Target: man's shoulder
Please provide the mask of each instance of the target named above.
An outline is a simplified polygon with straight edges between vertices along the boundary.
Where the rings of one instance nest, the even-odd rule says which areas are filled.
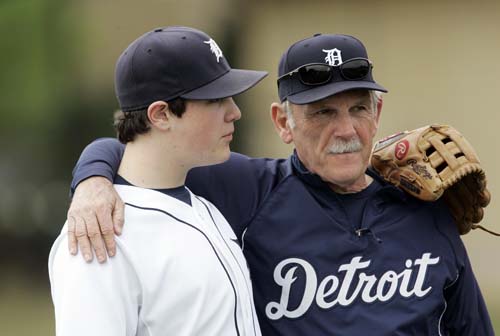
[[[256,158],[233,152],[230,157],[226,162],[216,165],[205,167],[193,168],[188,175],[187,184],[194,193],[201,195],[215,203],[215,198],[225,197],[229,194],[232,198],[238,196],[243,189],[248,193],[255,193],[259,195],[267,194],[271,190],[283,179],[292,174],[292,167],[290,159]]]
[[[240,153],[232,152],[228,161],[219,165],[214,166],[214,168],[220,168],[222,171],[234,173],[242,172],[257,174],[268,174],[284,176],[291,173],[291,167],[290,158],[281,158],[251,157]]]

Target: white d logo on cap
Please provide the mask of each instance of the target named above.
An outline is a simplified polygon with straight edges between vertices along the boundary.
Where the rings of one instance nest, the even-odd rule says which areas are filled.
[[[327,63],[332,66],[337,66],[343,63],[342,59],[341,52],[339,49],[335,48],[333,49],[327,50],[323,49],[322,51],[328,54],[327,55],[325,58],[326,63]]]
[[[215,55],[217,59],[217,63],[219,63],[219,58],[224,56],[223,55],[221,50],[219,47],[213,39],[211,39],[207,41],[204,41],[204,43],[209,44],[211,52]]]

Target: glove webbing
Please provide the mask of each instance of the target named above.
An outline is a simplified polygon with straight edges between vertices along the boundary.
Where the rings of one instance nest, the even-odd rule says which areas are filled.
[[[443,182],[443,188],[447,188],[457,182],[461,177],[474,172],[482,171],[477,156],[472,152],[466,148],[462,148],[458,147],[461,142],[459,138],[462,136],[454,132],[449,135],[440,133],[438,128],[433,128],[436,133],[429,133],[430,136],[424,137],[427,141],[423,143],[420,149],[425,152],[430,163],[436,170]],[[471,164],[463,166],[467,162]],[[475,166],[473,163],[477,163]]]

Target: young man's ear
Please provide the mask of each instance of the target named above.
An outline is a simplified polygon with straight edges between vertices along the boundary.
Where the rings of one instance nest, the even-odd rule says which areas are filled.
[[[293,141],[293,136],[287,114],[282,104],[276,103],[271,104],[271,117],[277,132],[284,143],[289,144]]]
[[[153,127],[163,130],[169,129],[170,125],[170,120],[172,116],[168,108],[168,103],[161,101],[157,101],[149,105],[147,112],[148,117],[149,121]]]

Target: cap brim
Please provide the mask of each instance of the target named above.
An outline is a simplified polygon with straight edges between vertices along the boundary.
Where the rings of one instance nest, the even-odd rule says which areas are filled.
[[[379,91],[384,92],[388,92],[385,88],[378,84],[374,82],[362,81],[345,81],[341,82],[333,82],[329,84],[325,85],[318,86],[314,88],[291,95],[290,95],[285,98],[292,103],[297,105],[306,104],[321,100],[328,97],[341,92],[354,89],[365,89]]]
[[[188,92],[181,95],[181,98],[198,100],[205,99],[216,99],[229,97],[237,95],[251,88],[269,74],[263,71],[259,71],[235,69],[231,69],[231,70],[209,83],[203,86]]]

